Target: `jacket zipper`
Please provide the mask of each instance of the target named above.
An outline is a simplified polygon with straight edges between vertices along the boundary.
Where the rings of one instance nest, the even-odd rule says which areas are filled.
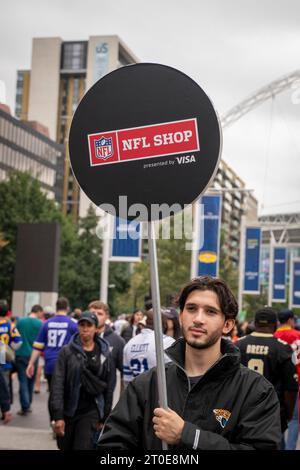
[[[187,379],[188,385],[188,393],[185,399],[185,401],[183,407],[181,416],[182,418],[184,417],[184,413],[188,397],[191,391],[191,387],[189,378],[185,370],[178,362],[173,359],[167,354],[175,365],[183,371]],[[212,369],[224,358],[229,355],[226,352],[222,357],[217,360],[203,375],[199,380],[198,383],[203,380],[203,379],[208,372]]]

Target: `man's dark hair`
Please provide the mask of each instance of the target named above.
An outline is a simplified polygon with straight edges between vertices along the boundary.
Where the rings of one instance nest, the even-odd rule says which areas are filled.
[[[292,310],[288,309],[284,309],[286,310],[280,310],[282,311],[278,312],[278,320],[280,324],[282,324],[287,323],[289,319],[293,319],[294,318],[294,314]]]
[[[63,297],[60,298],[59,297],[56,303],[56,310],[58,311],[63,310],[67,310],[69,306],[69,302],[67,298]]]
[[[153,304],[151,299],[147,299],[149,300],[146,300],[144,306],[145,304],[145,310],[146,312],[152,309],[153,308]]]
[[[31,309],[31,313],[36,313],[41,312],[43,311],[43,307],[41,305],[37,304],[35,305],[33,305]]]
[[[183,287],[181,291],[177,300],[177,304],[182,312],[188,297],[193,291],[198,290],[204,291],[205,290],[209,290],[215,292],[218,298],[221,310],[224,315],[226,320],[229,319],[235,319],[238,313],[238,305],[236,300],[232,292],[228,286],[223,280],[219,278],[215,278],[208,276],[200,276],[200,277],[193,279],[187,284]]]
[[[145,315],[146,317],[146,328],[148,328],[154,330],[154,314],[153,310],[148,310]],[[168,327],[167,323],[167,319],[162,310],[161,314],[162,326],[162,330],[165,335],[166,332]]]
[[[1,299],[0,302],[0,317],[5,317],[9,309],[7,301],[5,299]]]

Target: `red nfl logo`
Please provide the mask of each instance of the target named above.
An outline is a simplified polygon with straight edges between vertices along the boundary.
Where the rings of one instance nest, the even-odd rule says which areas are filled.
[[[111,136],[110,138],[101,137],[101,138],[94,141],[95,149],[95,154],[97,158],[105,160],[112,156],[113,156],[113,147],[112,140]]]

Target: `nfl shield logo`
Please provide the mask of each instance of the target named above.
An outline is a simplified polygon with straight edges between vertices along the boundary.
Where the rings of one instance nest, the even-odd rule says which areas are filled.
[[[110,138],[101,137],[100,139],[95,140],[95,151],[96,157],[100,159],[105,160],[113,155],[113,147],[112,140],[111,136]]]

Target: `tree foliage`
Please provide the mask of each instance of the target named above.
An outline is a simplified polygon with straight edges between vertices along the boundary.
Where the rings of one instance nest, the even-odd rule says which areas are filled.
[[[0,275],[0,282],[1,296],[10,300],[13,288],[13,284],[16,255],[17,227],[19,223],[36,223],[57,221],[61,222],[62,217],[54,202],[48,199],[45,194],[41,191],[39,183],[26,173],[12,172],[8,180],[0,183],[0,198],[1,202],[0,209],[0,229],[2,238],[8,243],[0,249],[0,264],[1,268]]]

